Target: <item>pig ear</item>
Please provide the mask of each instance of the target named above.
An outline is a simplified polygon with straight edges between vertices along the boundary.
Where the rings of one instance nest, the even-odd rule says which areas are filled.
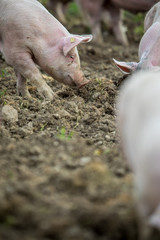
[[[67,55],[71,49],[72,49],[81,43],[86,43],[91,41],[93,37],[92,35],[71,35],[68,37],[64,37],[63,40],[62,47],[64,55],[64,56],[68,56]]]
[[[113,60],[118,68],[125,74],[129,74],[133,71],[135,71],[138,65],[138,63],[134,62],[126,62],[118,61],[113,58]]]

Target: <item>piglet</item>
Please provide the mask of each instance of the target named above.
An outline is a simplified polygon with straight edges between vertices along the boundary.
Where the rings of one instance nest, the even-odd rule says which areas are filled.
[[[156,3],[147,14],[144,21],[144,28],[145,32],[140,42],[139,47],[138,54],[139,58],[139,62],[123,62],[113,59],[118,68],[124,73],[127,74],[131,73],[133,71],[141,69],[160,69],[160,2]]]
[[[57,80],[67,85],[80,87],[88,83],[83,74],[80,68],[80,62],[77,47],[80,43],[91,41],[92,35],[81,36],[70,34],[62,24],[53,16],[47,11],[45,7],[36,0],[0,0],[0,51],[2,52],[7,63],[14,68],[17,76],[17,92],[23,96],[30,96],[26,84],[26,80],[29,79],[37,88],[40,95],[50,100],[53,100],[53,92],[43,79],[37,64],[43,70]]]
[[[160,72],[148,70],[143,70],[132,75],[121,88],[119,96],[117,100],[117,123],[124,154],[134,174],[134,182],[135,188],[134,190],[140,215],[144,221],[146,220],[148,224],[156,228],[160,229],[160,189],[159,185],[160,181]]]

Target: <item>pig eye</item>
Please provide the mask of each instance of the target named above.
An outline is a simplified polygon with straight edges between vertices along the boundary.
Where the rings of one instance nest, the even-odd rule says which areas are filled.
[[[68,56],[72,59],[74,59],[74,56],[72,55]]]
[[[71,65],[74,61],[74,55],[68,55],[67,57],[69,61],[68,65]]]
[[[73,55],[68,54],[66,57],[71,60],[74,60],[75,56]]]

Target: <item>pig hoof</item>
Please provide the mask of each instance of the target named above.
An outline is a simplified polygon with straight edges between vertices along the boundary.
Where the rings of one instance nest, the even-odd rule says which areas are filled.
[[[41,96],[46,99],[51,101],[52,100],[53,100],[54,95],[53,91],[49,88],[51,87],[47,87],[47,88],[39,90],[38,90]]]
[[[95,39],[94,37],[92,41],[94,41],[92,42],[99,45],[103,45],[104,43],[104,41],[102,37],[98,37],[100,38],[95,37]]]
[[[118,38],[117,36],[117,41],[124,46],[127,46],[125,47],[129,46],[129,43],[127,38],[126,37],[122,38]]]
[[[28,89],[23,90],[25,89],[21,90],[18,89],[17,91],[17,95],[20,96],[24,97],[31,98],[31,96],[28,90]]]

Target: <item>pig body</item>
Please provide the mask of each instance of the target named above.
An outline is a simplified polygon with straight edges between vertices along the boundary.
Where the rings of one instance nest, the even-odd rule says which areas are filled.
[[[153,0],[139,0],[141,1],[137,0],[110,0],[110,1],[115,7],[124,9],[130,11],[134,12],[143,11],[148,11],[154,4],[158,2],[159,1]]]
[[[133,12],[139,12],[139,11],[143,12],[149,10],[154,4],[158,2],[158,0],[140,0],[142,1],[134,0],[79,0],[75,0],[81,11],[83,19],[84,19],[84,23],[90,26],[92,33],[94,37],[94,41],[101,44],[103,42],[103,38],[101,30],[101,21],[103,21],[111,30],[115,36],[119,43],[123,44],[124,45],[128,45],[128,42],[124,26],[123,28],[122,19],[122,13],[121,9],[124,9]],[[62,23],[66,24],[66,21],[65,17],[63,13],[64,6],[68,4],[69,0],[49,0],[48,6],[53,12],[57,12],[59,19]]]
[[[154,5],[148,12],[145,17],[144,26],[144,31],[147,31],[151,26],[153,24],[156,22],[160,22],[160,3],[158,3]]]
[[[92,1],[88,0],[76,0],[77,3],[80,7],[84,13],[84,18],[87,18],[87,22],[88,22],[92,30],[92,33],[96,41],[101,43],[103,41],[100,24],[102,19],[110,28],[113,32],[116,38],[120,43],[124,45],[128,45],[128,41],[122,23],[122,14],[121,9],[128,10],[132,12],[146,11],[150,9],[158,0],[144,0],[140,1],[136,0],[95,0]]]
[[[0,50],[2,52],[7,63],[13,67],[17,76],[17,92],[23,96],[30,95],[27,89],[26,80],[29,79],[32,84],[36,85],[37,89],[42,96],[49,99],[53,99],[53,92],[43,79],[41,74],[37,66],[38,65],[47,73],[57,80],[65,84],[73,86],[74,85],[81,86],[86,83],[87,83],[80,68],[80,62],[76,46],[82,42],[87,42],[91,40],[92,36],[85,36],[71,35],[61,23],[55,18],[36,0],[0,0]]]
[[[134,174],[135,190],[135,194],[140,214],[148,223],[157,228],[160,229],[160,190],[159,186],[160,178],[160,103],[160,73],[152,71],[140,71],[131,76],[120,90],[120,94],[117,103],[117,119],[119,132],[124,153]]]
[[[159,2],[151,8],[151,9],[147,14],[144,21],[144,26],[145,32],[140,42],[139,47],[138,53],[139,61],[138,63],[134,62],[122,62],[114,60],[116,64],[123,73],[129,73],[136,70],[143,69],[160,69],[160,2]]]

